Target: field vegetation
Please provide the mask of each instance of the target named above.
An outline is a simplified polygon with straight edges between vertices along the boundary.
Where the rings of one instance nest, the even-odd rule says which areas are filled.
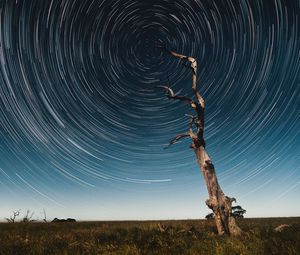
[[[300,255],[300,218],[262,218],[258,219],[239,219],[238,223],[245,233],[240,237],[217,236],[215,226],[212,220],[155,221],[129,222],[75,222],[39,223],[35,222],[5,223],[0,224],[0,255],[53,254],[123,254],[173,254],[234,255]],[[283,224],[289,225],[280,228],[274,229]]]

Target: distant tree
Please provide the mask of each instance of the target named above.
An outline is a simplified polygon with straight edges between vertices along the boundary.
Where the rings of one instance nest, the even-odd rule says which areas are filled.
[[[232,206],[232,215],[235,219],[240,218],[244,218],[244,214],[246,213],[246,210],[242,208],[242,207],[238,205],[239,206]],[[205,217],[207,220],[216,218],[214,213],[209,213],[211,214],[207,214]]]
[[[232,209],[232,214],[234,218],[244,218],[244,215],[246,212],[247,211],[240,206],[233,206]]]
[[[157,45],[157,47],[163,49],[168,54],[181,60],[184,66],[191,71],[192,77],[192,87],[193,97],[188,97],[184,95],[180,95],[173,90],[169,80],[167,85],[163,86],[156,86],[164,89],[166,97],[171,100],[176,100],[184,102],[190,106],[194,112],[195,116],[188,115],[189,119],[190,119],[187,132],[179,134],[170,141],[168,147],[176,143],[180,140],[186,138],[190,138],[192,142],[190,146],[194,151],[197,159],[197,162],[201,170],[207,186],[209,197],[206,201],[206,205],[212,210],[215,215],[215,222],[217,229],[219,235],[226,234],[236,236],[240,235],[242,232],[240,228],[236,225],[235,219],[232,215],[232,203],[236,199],[226,196],[222,190],[218,181],[213,163],[206,150],[206,142],[204,138],[204,132],[205,122],[204,117],[205,107],[205,103],[204,99],[197,88],[197,59],[193,57],[183,55],[167,49],[165,45]]]
[[[13,223],[14,223],[17,216],[18,218],[19,215],[21,210],[20,209],[16,211],[13,211],[13,215],[11,217],[7,218],[4,218],[8,221],[6,222]]]

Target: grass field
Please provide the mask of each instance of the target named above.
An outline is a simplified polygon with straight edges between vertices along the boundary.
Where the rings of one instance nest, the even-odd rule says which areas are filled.
[[[201,220],[161,221],[127,222],[87,222],[65,223],[0,223],[0,255],[13,254],[13,255],[40,254],[134,254],[182,254],[225,255],[254,255],[258,254],[269,255],[275,254],[282,255],[286,254],[295,255],[300,255],[300,218],[262,218],[260,219],[242,219],[238,220],[239,225],[245,232],[243,236],[237,238],[216,236],[213,221]],[[292,225],[281,232],[273,231],[279,224],[289,224]]]

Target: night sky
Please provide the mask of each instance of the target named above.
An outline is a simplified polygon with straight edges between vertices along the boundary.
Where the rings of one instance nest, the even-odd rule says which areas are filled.
[[[296,0],[239,0],[184,0],[135,1],[131,0],[2,0],[0,7],[0,218],[8,217],[13,210],[21,209],[23,214],[27,208],[35,212],[35,218],[40,218],[44,207],[48,217],[72,217],[83,220],[204,218],[209,211],[205,204],[207,191],[193,152],[189,147],[191,140],[185,139],[165,150],[164,146],[177,134],[187,131],[189,119],[183,114],[192,114],[190,107],[183,103],[167,99],[163,91],[155,87],[167,83],[169,77],[173,90],[183,95],[191,96],[191,72],[177,59],[167,55],[155,45],[164,44],[173,51],[198,58],[198,87],[206,101],[206,148],[214,163],[220,183],[226,195],[236,197],[238,203],[247,210],[246,217],[300,216],[300,134],[300,2]]]

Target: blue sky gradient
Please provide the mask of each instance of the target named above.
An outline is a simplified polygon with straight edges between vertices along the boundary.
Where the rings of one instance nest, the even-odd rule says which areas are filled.
[[[188,138],[164,150],[170,139],[188,129],[188,120],[183,114],[191,114],[189,107],[183,103],[168,100],[162,91],[154,87],[170,81],[173,90],[183,95],[191,96],[191,74],[178,60],[166,55],[154,45],[165,43],[169,49],[198,58],[198,87],[207,104],[205,134],[207,150],[213,161],[221,185],[226,195],[235,197],[238,204],[247,210],[246,217],[299,216],[300,174],[300,54],[299,1],[214,1],[142,1],[122,0],[112,1],[46,0],[42,1],[1,1],[0,6],[0,183],[0,220],[9,216],[13,210],[21,209],[24,214],[28,208],[35,212],[35,218],[42,219],[43,207],[49,219],[72,217],[81,220],[127,220],[204,218],[209,211],[205,204],[207,190]]]

